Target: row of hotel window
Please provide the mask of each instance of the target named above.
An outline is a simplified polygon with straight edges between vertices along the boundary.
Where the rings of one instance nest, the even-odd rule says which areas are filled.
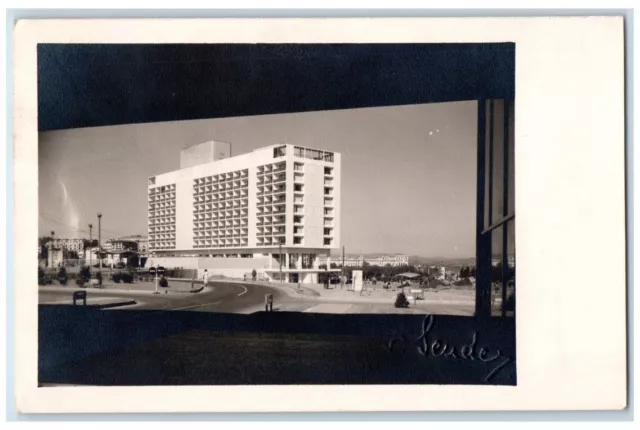
[[[314,160],[330,162],[334,162],[334,153],[326,151],[312,149],[295,146],[293,155],[296,157],[305,158]],[[276,147],[273,150],[273,154],[274,158],[277,158],[285,156],[287,147],[285,145]]]
[[[248,168],[223,174],[213,175],[195,179],[193,186],[194,193],[193,222],[193,248],[200,249],[234,247],[243,247],[248,245]]]
[[[194,185],[200,186],[204,185],[213,184],[227,184],[232,183],[234,187],[244,179],[248,177],[248,169],[243,169],[235,171],[224,173],[216,174],[194,179]]]
[[[175,183],[162,186],[154,187],[149,189],[149,217],[148,224],[149,250],[170,249],[175,249],[175,243],[176,187]],[[153,178],[152,185],[155,184],[155,178]]]
[[[198,240],[193,246],[194,248],[199,249],[206,248],[204,249],[217,248],[223,248],[227,247],[231,248],[240,247],[248,247],[248,240],[245,238],[235,238],[231,239],[227,238],[225,239],[214,239]]]

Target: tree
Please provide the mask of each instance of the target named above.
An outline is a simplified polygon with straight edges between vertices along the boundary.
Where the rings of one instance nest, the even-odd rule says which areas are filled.
[[[470,270],[469,274],[471,278],[472,277],[476,277],[476,269],[474,265]]]
[[[407,308],[409,307],[409,303],[407,299],[405,293],[401,292],[397,294],[397,297],[394,306],[397,308]]]

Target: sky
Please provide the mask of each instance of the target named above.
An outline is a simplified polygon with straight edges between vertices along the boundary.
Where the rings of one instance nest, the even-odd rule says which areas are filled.
[[[97,213],[102,212],[102,239],[147,233],[147,178],[179,168],[181,148],[210,140],[231,142],[233,154],[245,153],[261,147],[279,143],[287,143],[342,153],[342,243],[347,254],[374,253],[398,253],[428,257],[469,258],[475,255],[476,159],[476,101],[387,107],[142,124],[135,124],[44,132],[39,135],[39,235],[49,235],[53,229],[56,237],[89,238],[88,224],[93,223],[93,238],[97,237]]]

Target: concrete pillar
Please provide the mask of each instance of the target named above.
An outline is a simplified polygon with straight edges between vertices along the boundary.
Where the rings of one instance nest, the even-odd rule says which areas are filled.
[[[273,269],[273,254],[271,253],[269,253],[269,269]]]

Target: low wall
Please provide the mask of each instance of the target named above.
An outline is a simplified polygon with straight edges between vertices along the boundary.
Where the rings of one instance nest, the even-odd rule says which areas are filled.
[[[162,257],[160,258],[150,258],[147,263],[147,267],[155,266],[157,264],[166,268],[173,268],[180,267],[194,269],[234,269],[257,270],[269,268],[270,259],[268,257],[246,258],[196,258]],[[272,260],[273,267],[277,267],[277,261]]]
[[[220,276],[229,278],[242,279],[246,276],[250,277],[253,270],[257,272],[262,279],[265,275],[264,270],[270,267],[270,262],[273,267],[277,267],[278,263],[274,260],[267,257],[247,258],[216,258],[162,257],[160,258],[150,258],[147,262],[146,267],[150,267],[158,265],[168,269],[180,267],[186,269],[192,269],[196,270],[198,279],[202,279],[206,271],[207,275],[211,277]]]

